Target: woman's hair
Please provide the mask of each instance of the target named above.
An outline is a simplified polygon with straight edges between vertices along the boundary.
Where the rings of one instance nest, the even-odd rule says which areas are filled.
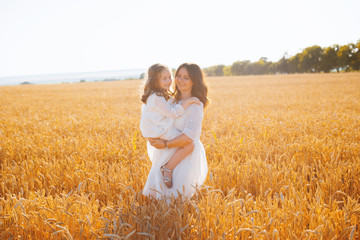
[[[201,69],[198,65],[191,63],[182,63],[178,68],[175,74],[175,79],[180,69],[184,68],[188,71],[188,75],[193,84],[191,92],[192,97],[197,97],[203,104],[204,107],[206,107],[209,101],[207,97],[207,95],[208,89],[205,83],[203,73]],[[181,99],[181,93],[176,85],[175,89],[174,94],[173,93],[176,102],[179,102]]]
[[[169,67],[166,66],[158,63],[149,67],[147,75],[145,77],[146,81],[144,87],[143,95],[141,97],[141,101],[146,104],[147,100],[150,95],[154,93],[158,95],[159,96],[163,96],[167,101],[170,97],[172,93],[168,90],[161,89],[159,83],[160,76],[162,71],[165,69],[169,70],[171,76],[172,76]]]

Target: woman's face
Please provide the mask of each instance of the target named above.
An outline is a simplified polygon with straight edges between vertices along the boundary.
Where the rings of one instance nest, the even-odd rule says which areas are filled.
[[[165,90],[169,90],[172,82],[171,75],[168,69],[165,69],[161,71],[159,81],[159,85],[161,89]]]
[[[191,91],[192,89],[193,83],[190,79],[187,69],[184,67],[179,70],[177,76],[176,74],[175,81],[176,85],[180,92],[184,92]]]

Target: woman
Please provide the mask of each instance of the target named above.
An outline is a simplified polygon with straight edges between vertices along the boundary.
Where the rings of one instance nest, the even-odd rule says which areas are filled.
[[[199,66],[195,64],[183,63],[177,70],[175,76],[175,82],[176,86],[174,94],[174,98],[175,103],[180,103],[185,100],[192,97],[196,97],[201,101],[200,105],[193,104],[185,110],[184,114],[174,120],[173,126],[182,132],[181,135],[171,140],[156,139],[150,138],[149,141],[153,147],[148,145],[148,151],[149,157],[152,162],[152,167],[143,191],[143,195],[150,195],[156,198],[160,198],[163,196],[168,197],[172,196],[177,197],[179,193],[184,197],[190,198],[195,192],[197,187],[204,183],[208,170],[206,157],[204,147],[200,141],[201,127],[203,115],[203,108],[208,104],[207,93],[207,87],[204,81],[203,75]],[[190,143],[194,143],[194,150],[187,156],[177,164],[175,168],[166,164],[177,148],[185,146]],[[168,169],[172,169],[172,181],[173,187],[167,188],[164,183],[161,168],[163,165]]]

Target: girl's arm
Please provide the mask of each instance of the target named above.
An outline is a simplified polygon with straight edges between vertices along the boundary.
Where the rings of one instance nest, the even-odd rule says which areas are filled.
[[[177,104],[173,106],[168,102],[166,100],[163,96],[155,96],[155,102],[154,102],[156,110],[166,117],[174,119],[184,114],[184,109],[182,105],[178,104]]]
[[[194,103],[200,105],[200,101],[199,99],[195,97],[190,97],[192,98],[189,98],[185,100],[181,103],[181,106],[185,109],[189,106]]]
[[[155,101],[155,107],[160,113],[168,118],[176,118],[184,114],[184,110],[191,104],[193,103],[200,104],[200,101],[195,97],[190,98],[184,101],[180,104],[177,104],[173,106],[163,97],[161,96],[156,96]]]

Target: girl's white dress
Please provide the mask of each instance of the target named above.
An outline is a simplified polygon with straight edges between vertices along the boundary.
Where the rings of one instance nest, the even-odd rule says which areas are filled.
[[[140,123],[140,129],[143,136],[147,138],[160,138],[170,140],[180,135],[182,133],[173,126],[174,119],[185,113],[184,112],[184,108],[179,104],[171,104],[169,100],[168,102],[163,96],[159,96],[154,93],[147,98],[146,104],[142,105],[141,111],[142,113]]]
[[[176,129],[185,134],[193,140],[194,146],[194,150],[174,168],[172,175],[173,185],[171,188],[167,188],[164,182],[160,168],[160,167],[166,163],[175,152],[177,148],[156,149],[147,142],[147,148],[149,157],[152,163],[152,166],[145,184],[143,192],[144,195],[150,195],[158,199],[172,196],[177,197],[179,193],[184,197],[190,198],[195,192],[197,187],[201,186],[205,181],[208,169],[206,156],[204,148],[200,140],[201,128],[203,116],[203,106],[201,102],[200,105],[196,104],[193,104],[188,107],[183,114],[179,116],[174,120],[173,125]]]

